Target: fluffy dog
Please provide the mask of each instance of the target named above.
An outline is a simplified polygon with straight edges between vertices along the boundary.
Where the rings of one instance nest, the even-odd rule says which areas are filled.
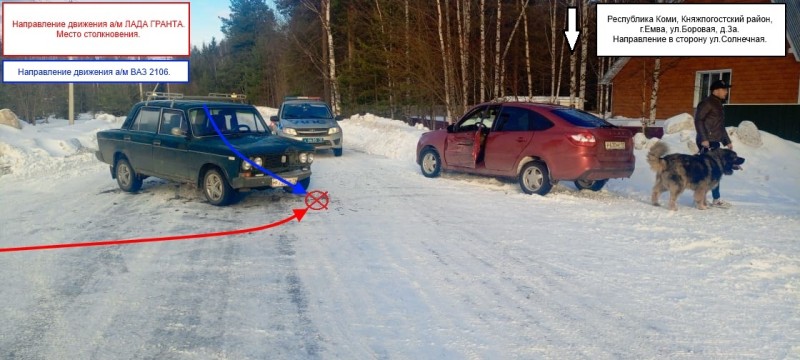
[[[744,163],[745,159],[740,157],[732,150],[725,148],[716,148],[697,155],[675,154],[666,155],[670,150],[666,143],[659,141],[651,147],[647,156],[647,160],[652,170],[656,172],[656,181],[652,191],[651,200],[654,206],[659,206],[659,196],[666,191],[670,192],[669,210],[677,210],[676,199],[686,188],[694,190],[694,202],[697,208],[703,210],[707,209],[706,198],[707,192],[718,185],[723,174],[732,175],[735,170],[741,169],[740,165]]]

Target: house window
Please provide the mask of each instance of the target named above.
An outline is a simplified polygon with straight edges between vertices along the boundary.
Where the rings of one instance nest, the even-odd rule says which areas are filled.
[[[696,75],[694,106],[696,107],[698,103],[710,95],[710,90],[709,90],[711,83],[717,80],[722,80],[731,85],[731,70],[714,70],[712,71],[698,71]],[[728,100],[731,98],[730,89],[729,90]]]

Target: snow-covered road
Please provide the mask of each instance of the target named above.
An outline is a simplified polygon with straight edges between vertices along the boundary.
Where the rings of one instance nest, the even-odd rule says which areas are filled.
[[[722,184],[737,205],[733,209],[700,211],[689,208],[690,194],[682,196],[678,213],[648,204],[651,174],[640,155],[633,179],[612,181],[601,193],[579,192],[565,184],[546,197],[524,196],[516,185],[492,179],[446,174],[440,179],[424,179],[411,161],[360,152],[368,147],[346,148],[343,158],[321,153],[315,161],[312,188],[328,191],[332,199],[327,211],[310,211],[303,220],[259,233],[212,239],[0,254],[0,358],[97,358],[222,359],[305,358],[453,358],[597,359],[612,358],[800,358],[800,213],[793,193],[784,200],[776,191],[753,197],[760,168]],[[149,179],[140,194],[121,193],[103,165],[86,151],[63,158],[63,171],[0,176],[0,247],[222,231],[265,224],[291,216],[291,209],[304,207],[303,199],[278,191],[252,193],[230,208],[210,207],[192,187]],[[756,150],[744,156],[759,158]]]

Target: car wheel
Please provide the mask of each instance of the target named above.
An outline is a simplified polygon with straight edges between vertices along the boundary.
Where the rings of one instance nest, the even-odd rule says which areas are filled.
[[[343,148],[334,148],[333,151],[335,157],[339,157],[342,156],[343,152]]]
[[[421,154],[421,160],[420,165],[422,173],[425,177],[432,178],[439,177],[441,170],[441,159],[438,153],[435,149],[431,148],[426,148]]]
[[[310,185],[311,178],[309,177],[298,182],[302,187],[304,190],[308,190],[308,189]],[[288,193],[293,193],[293,187],[287,186],[286,185],[283,189]]]
[[[580,190],[589,189],[587,190],[598,191],[603,188],[606,183],[607,183],[608,179],[604,179],[600,180],[576,180],[574,183],[576,187]]]
[[[137,192],[142,187],[142,179],[134,170],[126,158],[120,158],[115,165],[116,177],[120,189],[127,192]]]
[[[542,162],[530,162],[523,166],[519,174],[518,181],[522,190],[527,194],[531,194],[546,195],[551,190],[552,185],[547,168]]]
[[[219,206],[228,205],[233,198],[235,193],[234,189],[230,186],[227,180],[220,170],[213,168],[206,171],[206,172],[203,178],[203,191],[206,198],[212,205]]]

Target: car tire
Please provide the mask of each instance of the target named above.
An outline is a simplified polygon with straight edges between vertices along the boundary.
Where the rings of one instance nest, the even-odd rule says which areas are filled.
[[[526,194],[546,195],[551,190],[552,186],[551,180],[546,165],[543,163],[534,161],[528,163],[523,166],[518,176],[518,181],[521,188]]]
[[[601,190],[608,181],[608,179],[604,179],[600,180],[577,180],[573,182],[578,190],[584,190],[584,189],[593,191],[597,191]]]
[[[333,151],[333,153],[335,157],[339,157],[342,156],[343,152],[343,148],[334,148]]]
[[[115,165],[115,177],[120,188],[124,191],[134,193],[140,190],[142,185],[142,179],[135,171],[126,158],[122,157],[117,162]]]
[[[436,150],[432,148],[428,148],[423,150],[420,156],[420,166],[422,174],[426,177],[430,178],[434,178],[439,176],[441,172],[441,158]]]
[[[204,194],[209,203],[216,206],[224,206],[229,204],[234,197],[235,191],[229,184],[226,178],[221,171],[216,168],[211,168],[205,172],[203,177],[202,188]]]
[[[303,188],[303,189],[307,191],[310,185],[311,177],[308,177],[298,182]],[[287,186],[283,188],[285,192],[289,193],[293,193],[293,187]]]

